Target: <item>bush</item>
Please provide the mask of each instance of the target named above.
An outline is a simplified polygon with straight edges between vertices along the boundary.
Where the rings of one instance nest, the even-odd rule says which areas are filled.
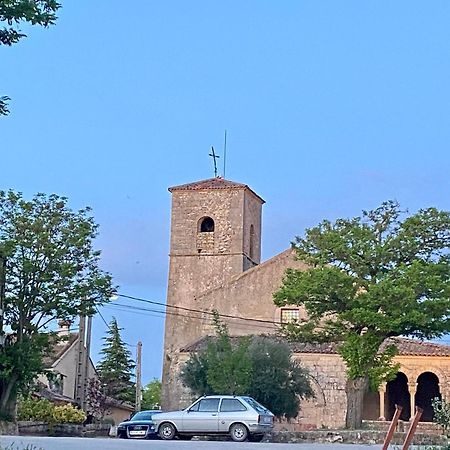
[[[450,403],[437,397],[432,400],[432,405],[434,412],[434,417],[433,421],[438,424],[442,426],[444,434],[448,434],[450,426]]]
[[[30,397],[20,399],[18,411],[18,420],[26,420],[41,421],[50,424],[63,423],[81,423],[85,421],[86,417],[85,413],[72,405],[68,404],[62,405],[56,405],[45,399],[37,399]]]

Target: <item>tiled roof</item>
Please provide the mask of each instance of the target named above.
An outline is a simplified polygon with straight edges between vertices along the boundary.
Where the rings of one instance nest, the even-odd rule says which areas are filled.
[[[78,338],[78,333],[71,333],[66,340],[59,341],[52,344],[50,349],[50,353],[44,357],[44,364],[46,368],[50,367],[69,349]]]
[[[446,345],[429,342],[424,342],[419,340],[396,337],[386,340],[381,347],[382,350],[387,345],[391,343],[395,344],[398,349],[399,355],[406,356],[433,356],[450,357],[450,346]],[[288,342],[293,353],[335,354],[337,354],[337,344],[333,343],[320,343]],[[188,345],[181,349],[182,352],[197,352],[205,349],[209,340],[214,339],[212,336],[206,336]],[[235,336],[230,338],[235,342],[241,338]]]
[[[264,200],[251,189],[248,185],[227,180],[221,177],[217,177],[208,179],[190,183],[171,187],[168,190],[171,192],[181,190],[199,190],[222,189],[247,189],[249,190],[264,203]]]
[[[401,338],[395,337],[397,338],[392,338],[386,341],[383,345],[387,345],[388,343],[393,342],[397,347],[400,355],[407,356],[439,356],[450,357],[450,346],[443,344],[428,342],[412,339]]]

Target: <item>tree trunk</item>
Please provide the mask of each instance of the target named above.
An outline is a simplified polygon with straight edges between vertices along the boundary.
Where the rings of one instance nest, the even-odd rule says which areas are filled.
[[[359,378],[347,380],[346,385],[347,402],[346,423],[346,428],[353,429],[357,429],[361,428],[364,396],[368,388],[369,383],[367,377],[359,377]]]
[[[17,376],[13,375],[9,381],[3,384],[0,394],[0,415],[10,416],[15,418],[16,403],[17,397],[14,389],[13,389],[17,380]]]

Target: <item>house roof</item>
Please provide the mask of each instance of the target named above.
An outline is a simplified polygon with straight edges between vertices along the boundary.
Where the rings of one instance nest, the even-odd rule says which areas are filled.
[[[39,397],[44,398],[55,403],[59,403],[63,402],[66,403],[70,403],[76,405],[76,401],[69,397],[58,393],[53,391],[42,383],[38,381],[38,389],[33,394]]]
[[[433,356],[450,357],[450,346],[448,345],[430,342],[426,342],[414,339],[400,338],[396,337],[386,341],[384,345],[388,344],[389,342],[393,342],[397,346],[400,355],[407,356]]]
[[[246,189],[250,191],[263,203],[266,202],[247,185],[245,184],[227,180],[221,177],[216,177],[212,178],[198,181],[181,185],[174,186],[169,188],[169,192],[185,190],[204,190],[227,189],[225,190],[236,189],[241,190]]]
[[[396,337],[385,340],[381,348],[385,348],[388,344],[395,344],[398,350],[398,354],[402,356],[431,356],[450,357],[450,346],[447,345],[421,341],[419,340]],[[333,343],[315,343],[295,342],[288,342],[293,353],[337,354],[337,344]],[[205,336],[181,349],[181,352],[196,352],[204,350],[210,340],[215,338],[210,336]],[[236,342],[243,337],[232,336],[230,340]]]
[[[78,333],[70,333],[67,338],[68,339],[62,340],[57,340],[51,345],[50,352],[44,358],[44,364],[46,368],[50,367],[60,358],[64,355],[75,342],[78,338]]]

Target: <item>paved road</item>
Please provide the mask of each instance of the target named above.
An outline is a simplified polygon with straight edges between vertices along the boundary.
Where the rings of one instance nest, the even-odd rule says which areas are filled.
[[[194,441],[189,442],[175,441],[148,441],[109,439],[93,438],[95,439],[83,438],[33,437],[15,436],[0,436],[0,444],[4,447],[14,443],[13,450],[23,450],[29,444],[36,446],[26,450],[37,450],[41,448],[45,450],[156,450],[292,450],[296,449],[301,450],[380,450],[382,445],[360,445],[338,444],[287,444],[265,443],[250,443],[216,442]]]

